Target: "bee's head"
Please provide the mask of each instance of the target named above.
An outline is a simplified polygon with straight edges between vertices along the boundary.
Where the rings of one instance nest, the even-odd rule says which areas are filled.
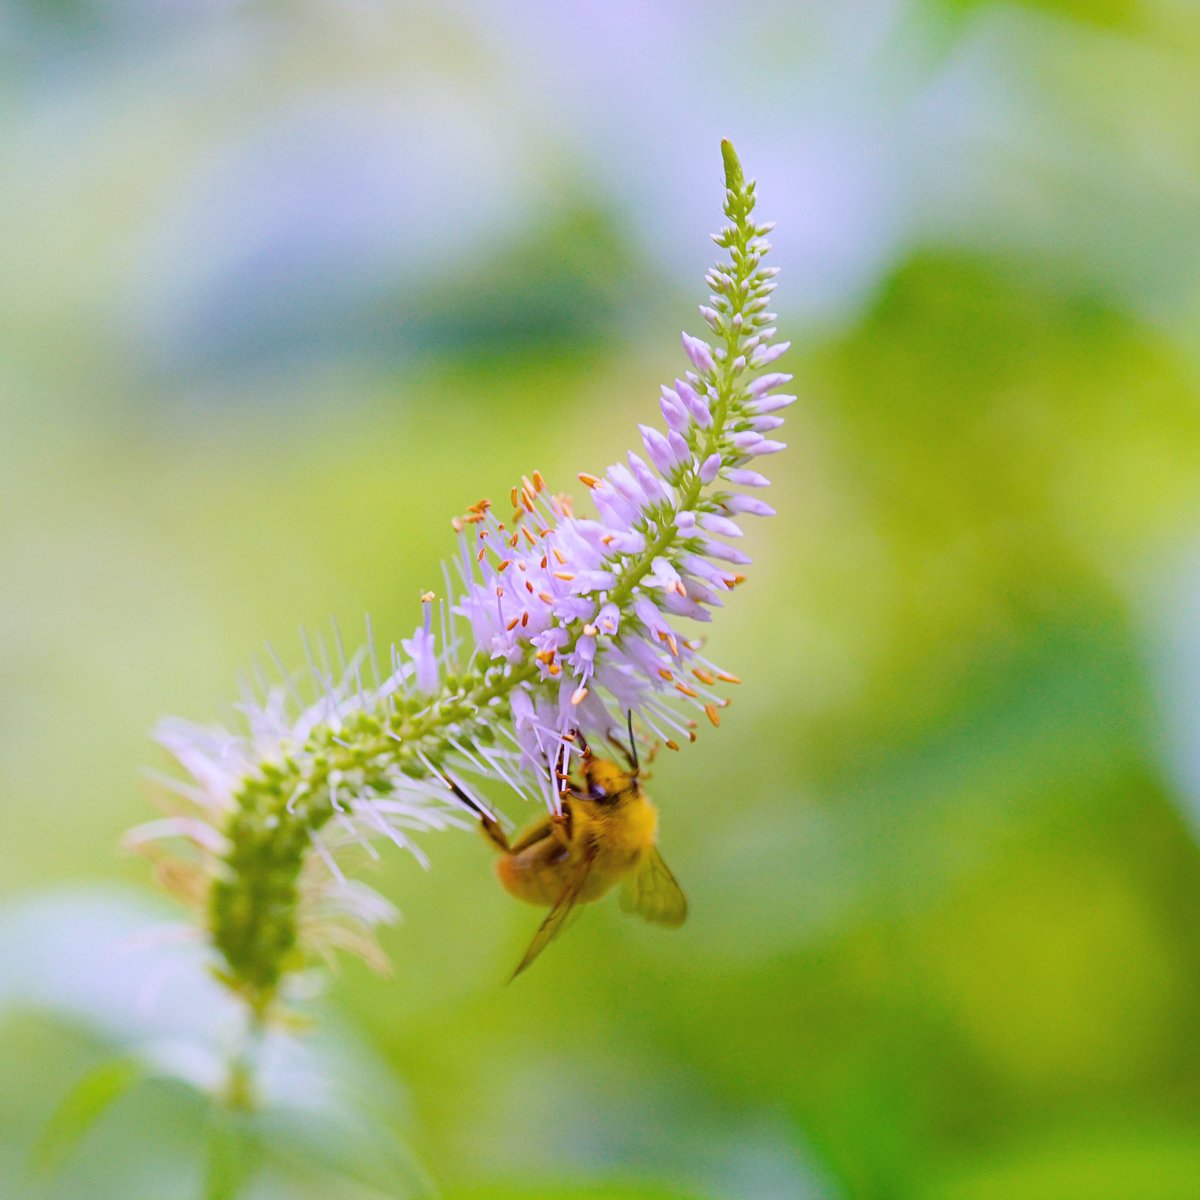
[[[621,767],[616,761],[595,756],[580,730],[575,732],[574,738],[583,751],[582,769],[589,794],[595,800],[612,802],[637,791],[640,771],[632,722],[631,712],[628,719],[629,748],[627,749],[611,732],[606,737],[617,748],[628,763],[628,768]]]
[[[614,761],[597,757],[587,752],[583,762],[583,772],[589,795],[592,799],[602,802],[614,803],[637,788],[637,773],[625,770]]]

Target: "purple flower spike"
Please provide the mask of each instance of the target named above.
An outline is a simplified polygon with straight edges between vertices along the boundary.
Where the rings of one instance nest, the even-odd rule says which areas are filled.
[[[754,219],[755,193],[729,143],[723,143],[726,223],[716,239],[723,257],[705,276],[713,294],[700,311],[714,341],[681,334],[689,366],[659,400],[667,430],[639,426],[647,461],[633,451],[602,474],[578,476],[590,495],[589,512],[534,473],[512,488],[502,513],[483,500],[452,521],[459,540],[441,601],[425,593],[423,622],[368,682],[364,662],[378,669],[374,645],[333,679],[323,652],[311,664],[319,692],[300,702],[291,677],[244,707],[249,727],[240,734],[172,724],[159,735],[187,777],[177,784],[179,813],[132,836],[140,846],[180,837],[186,844],[178,872],[165,872],[194,905],[223,977],[256,1019],[267,1018],[288,994],[293,971],[348,946],[380,965],[371,929],[392,915],[387,902],[344,874],[333,856],[347,842],[368,847],[381,836],[411,849],[413,832],[496,819],[471,780],[499,781],[561,813],[563,773],[579,765],[579,732],[599,739],[632,723],[634,739],[676,749],[694,738],[699,715],[715,726],[728,699],[717,689],[739,681],[704,658],[692,622],[708,622],[742,580],[749,557],[726,541],[741,536],[740,515],[770,516],[772,506],[729,487],[763,488],[769,481],[745,463],[784,448],[768,437],[795,396],[775,394],[792,376],[769,369],[786,350],[767,305],[775,269],[762,266],[768,227]]]

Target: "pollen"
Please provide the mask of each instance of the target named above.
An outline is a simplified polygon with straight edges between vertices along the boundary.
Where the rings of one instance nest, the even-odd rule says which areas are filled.
[[[580,473],[578,476],[580,482],[590,489],[594,488],[601,482],[596,476],[586,473]]]
[[[717,728],[720,724],[719,712],[714,704],[707,704],[704,710],[706,715],[713,726]]]
[[[588,694],[588,688],[584,685],[575,690],[571,697],[571,702],[572,706],[578,707],[586,698]]]

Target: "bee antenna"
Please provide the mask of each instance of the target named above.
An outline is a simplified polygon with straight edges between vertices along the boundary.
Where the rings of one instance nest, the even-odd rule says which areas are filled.
[[[627,726],[630,750],[630,760],[632,764],[634,775],[638,774],[640,770],[637,745],[634,733],[633,722],[632,709],[627,709]]]

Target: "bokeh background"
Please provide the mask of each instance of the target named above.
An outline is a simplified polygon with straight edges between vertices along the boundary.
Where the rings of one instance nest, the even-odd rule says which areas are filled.
[[[850,1200],[1172,1200],[1200,1195],[1200,22],[1191,0],[871,0],[763,4],[192,0],[4,0],[0,24],[0,1196],[44,1199],[199,1197],[213,1123],[183,1078],[204,1076],[190,1033],[213,1022],[218,998],[136,934],[177,915],[116,845],[124,829],[152,814],[140,768],[164,765],[146,733],[160,714],[222,718],[264,643],[301,663],[300,625],[406,637],[451,545],[449,516],[538,466],[560,488],[620,455],[681,363],[678,329],[693,325],[722,196],[718,138],[732,136],[778,229],[779,307],[799,390],[773,497],[781,516],[752,530],[753,577],[712,630],[712,655],[747,679],[720,729],[654,769],[665,852],[693,901],[689,925],[670,934],[597,907],[513,987],[500,986],[537,919],[499,893],[482,843],[454,832],[426,839],[430,872],[393,852],[369,874],[407,918],[385,935],[393,979],[348,962],[311,1009],[321,1023],[250,1191],[255,1200],[440,1195],[452,1200]],[[121,1061],[149,1041],[174,1073],[122,1094]]]

